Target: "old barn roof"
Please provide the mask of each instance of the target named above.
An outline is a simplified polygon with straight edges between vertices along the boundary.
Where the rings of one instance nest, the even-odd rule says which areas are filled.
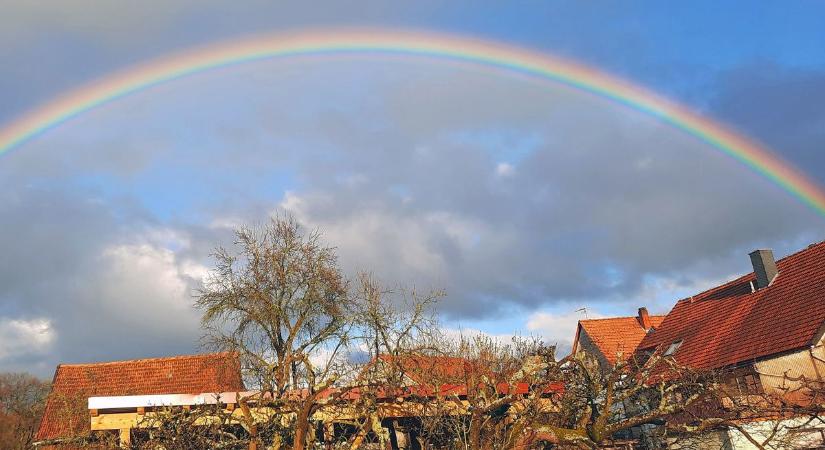
[[[92,396],[114,396],[160,394],[192,394],[244,390],[238,359],[230,353],[205,354],[85,364],[62,364],[57,366],[47,404],[36,437],[37,441],[61,438],[89,430],[87,399]]]

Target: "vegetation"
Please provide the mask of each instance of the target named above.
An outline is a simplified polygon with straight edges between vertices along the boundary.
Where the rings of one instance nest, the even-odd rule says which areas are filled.
[[[39,420],[45,405],[45,401],[49,388],[49,384],[31,375],[24,373],[0,373],[0,450],[20,450],[30,448]]]
[[[732,388],[730,372],[691,370],[658,353],[639,358],[621,356],[613,367],[603,367],[587,353],[557,359],[554,348],[529,337],[506,343],[486,336],[444,337],[434,315],[434,306],[443,292],[386,287],[366,272],[348,280],[340,269],[334,249],[324,245],[318,232],[305,233],[292,218],[276,218],[260,228],[239,228],[234,249],[216,249],[216,271],[197,294],[196,305],[202,312],[206,343],[215,349],[232,351],[240,357],[243,378],[256,393],[239,399],[236,409],[220,405],[156,410],[144,416],[130,443],[135,449],[258,448],[285,449],[431,448],[435,449],[626,448],[630,440],[644,447],[715,448],[713,430],[736,429],[755,448],[793,448],[808,428],[821,425],[825,396],[821,381],[788,378],[788,389],[772,392],[744,392]],[[30,441],[46,385],[18,374],[0,380],[0,430],[21,429],[19,437],[1,437],[24,448]],[[757,433],[747,425],[755,420],[765,424]]]

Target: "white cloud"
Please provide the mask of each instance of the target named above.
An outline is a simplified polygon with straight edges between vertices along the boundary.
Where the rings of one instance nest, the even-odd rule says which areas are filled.
[[[557,356],[563,356],[567,354],[571,351],[578,321],[585,318],[584,314],[578,311],[561,314],[556,314],[545,312],[536,312],[530,315],[526,323],[526,328],[531,332],[536,333],[543,337],[547,344],[557,344]],[[587,318],[593,319],[602,317],[602,315],[594,311],[587,311]]]
[[[502,333],[498,334],[486,332],[482,330],[475,328],[459,327],[461,328],[443,327],[441,331],[447,339],[458,341],[463,338],[465,339],[477,336],[485,336],[491,338],[498,343],[505,344],[511,343],[516,336],[515,334]]]
[[[56,334],[49,319],[35,319],[29,320],[0,318],[0,361],[16,357],[39,355],[46,353],[51,347],[55,339]]]
[[[515,174],[515,167],[509,163],[501,162],[496,166],[496,174],[501,177],[507,177],[511,176]]]
[[[142,332],[156,333],[169,336],[191,336],[194,343],[198,333],[198,311],[194,309],[193,290],[209,273],[209,268],[197,261],[180,256],[181,246],[171,249],[164,245],[166,238],[159,242],[151,242],[138,237],[145,242],[112,245],[105,248],[100,258],[100,271],[87,291],[85,301],[91,304],[97,303],[96,308],[109,320],[130,326],[139,327]],[[181,238],[175,241],[179,245],[188,239]],[[157,234],[166,237],[165,233]]]
[[[228,230],[235,230],[247,224],[244,219],[240,217],[234,216],[221,216],[213,218],[207,226],[212,229],[219,230],[223,229]]]
[[[102,274],[97,290],[101,298],[109,300],[103,307],[135,319],[142,317],[164,320],[178,314],[191,317],[192,300],[189,289],[193,276],[200,276],[208,272],[207,268],[188,261],[177,261],[174,251],[148,244],[118,245],[107,248],[103,255],[103,267],[107,268]]]
[[[479,222],[464,218],[457,214],[441,211],[422,211],[411,214],[389,209],[375,208],[337,216],[323,216],[335,202],[334,197],[324,194],[298,194],[288,191],[279,206],[291,214],[303,225],[310,229],[316,228],[323,231],[325,241],[335,245],[343,263],[351,265],[354,270],[372,270],[384,279],[395,281],[435,280],[444,277],[448,269],[448,262],[442,246],[447,242],[461,253],[472,250],[488,230]]]

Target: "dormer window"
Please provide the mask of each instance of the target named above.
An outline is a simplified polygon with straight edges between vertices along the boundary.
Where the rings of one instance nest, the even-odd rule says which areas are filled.
[[[664,356],[670,356],[672,355],[679,349],[683,342],[682,340],[678,340],[678,341],[673,342],[667,349],[664,354]]]

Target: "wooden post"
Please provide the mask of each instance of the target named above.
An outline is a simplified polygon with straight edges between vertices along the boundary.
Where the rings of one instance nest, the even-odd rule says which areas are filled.
[[[393,421],[393,427],[397,446],[399,450],[409,450],[411,446],[409,431],[405,427],[400,425],[398,421]]]
[[[335,439],[334,432],[334,422],[325,422],[322,424],[324,436],[324,448],[327,450],[331,450],[333,447],[334,437]]]
[[[121,448],[128,448],[131,443],[131,429],[129,428],[119,429],[119,444]]]

